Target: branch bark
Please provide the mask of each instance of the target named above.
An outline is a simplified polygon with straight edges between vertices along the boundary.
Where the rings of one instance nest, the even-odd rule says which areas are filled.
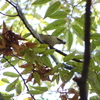
[[[80,100],[87,100],[87,81],[89,69],[90,59],[90,31],[91,21],[90,17],[91,13],[91,0],[87,0],[86,6],[85,21],[85,27],[84,25],[85,29],[85,39],[84,37],[85,44],[84,59],[83,67],[82,74],[81,78],[79,78],[75,77],[74,79],[77,83],[79,87],[80,93]]]

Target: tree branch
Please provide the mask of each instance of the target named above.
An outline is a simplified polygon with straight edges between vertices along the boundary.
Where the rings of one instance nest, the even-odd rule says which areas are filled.
[[[22,76],[13,64],[11,64],[11,63],[7,58],[3,56],[4,59],[11,65],[20,76],[23,81],[24,84],[27,90],[28,92],[29,90],[29,89],[23,77]],[[35,100],[34,95],[32,95],[30,94],[33,99]]]
[[[77,83],[79,87],[80,91],[80,100],[87,100],[87,83],[86,85],[87,81],[89,69],[90,59],[90,33],[91,19],[90,18],[91,12],[90,8],[91,10],[91,0],[87,0],[86,6],[85,21],[85,39],[84,37],[85,43],[85,47],[84,56],[84,60],[82,74],[81,78],[79,78],[75,77],[74,79]]]
[[[1,14],[7,16],[11,17],[15,17],[19,15],[11,15],[5,14],[1,12],[0,11]]]
[[[11,1],[11,3],[9,0],[5,0],[12,5],[16,10],[18,14],[18,15],[26,27],[30,32],[33,36],[34,37],[41,43],[43,43],[43,42],[40,37],[39,35],[32,27],[28,22],[25,17],[22,11],[22,10],[18,4],[19,3],[15,4],[15,3]]]

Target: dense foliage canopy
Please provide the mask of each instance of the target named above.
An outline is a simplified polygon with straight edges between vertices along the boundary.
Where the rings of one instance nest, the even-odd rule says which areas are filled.
[[[56,100],[78,100],[83,95],[87,95],[86,91],[81,89],[81,85],[86,87],[89,96],[87,97],[91,100],[100,100],[100,64],[100,36],[99,32],[100,24],[100,10],[99,3],[100,5],[100,0],[59,0],[5,0],[1,0],[2,5],[0,8],[0,64],[1,62],[0,71],[0,100],[41,100],[51,100],[52,98]],[[52,47],[47,43],[42,41],[39,35],[40,34],[48,35],[47,34],[55,36],[60,39],[66,42],[66,44],[58,44]],[[86,73],[85,82],[79,81]]]

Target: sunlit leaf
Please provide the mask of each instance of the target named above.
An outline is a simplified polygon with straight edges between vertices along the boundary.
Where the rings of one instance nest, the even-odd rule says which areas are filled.
[[[66,42],[68,50],[70,50],[70,49],[72,45],[73,40],[73,36],[71,32],[68,31],[66,35],[66,39],[67,41]]]
[[[19,75],[15,73],[11,72],[4,72],[3,75],[11,77],[19,77]]]
[[[61,5],[59,1],[57,1],[51,5],[47,10],[44,18],[49,16],[55,12],[59,7]]]
[[[36,53],[40,53],[44,52],[46,48],[34,48],[34,52]]]
[[[31,72],[33,68],[31,65],[29,67],[25,68],[26,69],[22,71],[21,74],[27,74]]]
[[[39,86],[40,84],[40,75],[36,72],[33,73],[36,83],[37,82]]]
[[[21,94],[22,90],[22,86],[20,80],[16,86],[16,91],[17,95]]]
[[[73,34],[74,32],[79,38],[83,40],[84,38],[84,32],[83,34],[84,30],[82,28],[77,25],[72,25],[73,30]]]
[[[32,85],[33,88],[37,90],[44,91],[44,92],[49,90],[48,89],[47,87],[33,87]]]
[[[26,38],[32,35],[29,33],[27,33],[25,34],[21,37]]]
[[[9,4],[7,2],[5,3],[2,5],[1,4],[0,11],[2,11],[8,8]]]
[[[8,92],[14,89],[15,89],[16,84],[18,81],[18,79],[17,79],[11,83],[7,86],[6,91]]]
[[[6,83],[10,83],[8,79],[6,78],[2,78],[1,80]]]
[[[96,34],[91,34],[91,37],[89,38],[94,39],[100,39],[100,34],[94,33]]]
[[[59,36],[62,32],[63,34],[63,31],[67,28],[63,27],[60,27],[56,29],[52,34],[52,35],[57,36]]]
[[[100,78],[100,77],[97,76],[100,76],[100,75],[98,75],[94,72],[91,70],[89,70],[89,72],[88,79],[91,86],[94,91],[100,96],[100,88],[97,87],[100,87],[100,80],[99,82]]]
[[[48,15],[48,17],[56,19],[65,18],[66,18],[67,13],[64,11],[58,11],[50,15]]]
[[[4,85],[5,83],[5,81],[4,83],[1,79],[0,82],[0,86]]]
[[[35,90],[31,90],[27,92],[30,94],[36,95],[44,93],[44,91]]]
[[[40,57],[40,58],[43,63],[44,64],[49,67],[52,68],[52,65],[48,57],[47,56],[44,56]]]
[[[36,0],[36,1],[31,4],[35,4],[34,5],[44,4],[52,0]]]
[[[97,96],[94,96],[90,97],[90,100],[100,100],[100,97],[96,95]]]
[[[53,74],[57,72],[58,72],[59,68],[60,66],[61,68],[61,64],[59,64],[55,66],[51,72]]]
[[[60,20],[57,20],[51,23],[46,27],[43,29],[43,31],[52,30],[62,26],[66,23],[66,20],[62,19],[58,19]]]
[[[73,59],[75,55],[75,51],[73,52],[68,55],[64,57],[64,61],[66,62]]]
[[[53,49],[49,49],[43,52],[44,55],[49,55],[54,53],[52,52],[56,51]]]
[[[7,61],[7,59],[6,61],[7,58],[9,61],[9,59],[13,58],[10,56],[6,56],[6,58],[6,60],[4,57],[3,59],[2,57],[1,62],[2,63],[3,63]]]
[[[14,94],[2,93],[2,94],[4,98],[4,100],[12,100],[12,98],[14,95]]]

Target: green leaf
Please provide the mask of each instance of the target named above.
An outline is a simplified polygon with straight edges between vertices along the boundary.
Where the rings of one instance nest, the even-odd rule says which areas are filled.
[[[31,4],[35,5],[44,4],[52,0],[37,0]]]
[[[32,35],[29,33],[27,33],[23,35],[22,38],[26,38],[25,39],[30,36]]]
[[[60,27],[56,29],[52,34],[54,36],[59,36],[62,32],[63,34],[63,31],[67,28],[63,27]]]
[[[46,50],[42,53],[45,55],[49,55],[53,54],[55,50],[53,49],[50,49]]]
[[[10,83],[8,79],[6,78],[2,78],[1,80],[6,83]]]
[[[44,56],[40,57],[40,58],[44,65],[48,66],[48,67],[52,68],[52,65],[48,57],[47,56]]]
[[[60,73],[60,74],[62,81],[65,81],[63,82],[67,81],[68,82],[73,76],[74,72],[73,71],[69,72],[68,70],[62,70]]]
[[[37,53],[43,53],[44,52],[46,48],[34,48],[34,52]]]
[[[4,98],[4,100],[12,100],[12,97],[15,95],[13,94],[2,93],[2,94]]]
[[[4,58],[1,59],[1,63],[3,63],[7,61],[6,59],[7,59],[9,60],[13,57],[9,56],[8,57],[7,55],[5,60]]]
[[[66,62],[73,59],[75,56],[75,51],[73,52],[68,55],[64,57],[64,61]]]
[[[17,95],[20,95],[22,91],[22,86],[20,80],[19,82],[16,86],[16,91]]]
[[[46,27],[45,27],[43,31],[52,30],[62,26],[66,23],[66,20],[62,19],[58,19],[60,20],[57,20],[51,23]]]
[[[35,55],[31,49],[27,50],[29,49],[25,50],[25,52],[24,56],[26,61],[31,64],[33,63],[35,56]]]
[[[100,39],[100,34],[94,33],[96,34],[91,34],[91,37],[89,38],[94,39]]]
[[[71,32],[68,32],[66,35],[66,39],[67,41],[66,42],[68,50],[70,50],[70,49],[72,45],[73,40],[73,36]],[[69,31],[69,30],[68,29],[68,31]]]
[[[86,16],[82,15],[81,18],[75,18],[75,23],[79,25],[81,27],[85,26],[84,25],[84,17]]]
[[[100,100],[100,97],[96,95],[97,96],[94,96],[90,97],[90,100]]]
[[[35,90],[31,90],[27,92],[30,94],[36,95],[44,93],[44,91]]]
[[[94,91],[100,96],[100,88],[97,87],[100,87],[100,80],[99,82],[100,78],[100,73],[99,75],[91,70],[89,70],[88,79],[91,86]]]
[[[51,72],[53,75],[56,71],[57,73],[59,69],[60,66],[61,68],[61,64],[56,65],[52,70]]]
[[[36,72],[33,73],[36,83],[37,82],[39,86],[40,84],[40,75]]]
[[[73,30],[73,34],[74,32],[79,38],[83,40],[84,38],[84,36],[83,29],[77,25],[72,25]]]
[[[14,89],[15,89],[16,84],[18,81],[18,79],[16,79],[16,80],[12,82],[12,83],[7,86],[6,91],[8,92]]]
[[[47,87],[32,87],[37,90],[44,91],[44,92],[49,90],[48,89]]]
[[[21,74],[26,74],[31,73],[31,72],[33,68],[34,67],[30,66],[26,68],[24,68],[26,69],[22,71]]]
[[[46,44],[42,44],[41,43],[40,48],[45,48],[45,49],[49,46]]]
[[[47,10],[44,18],[48,17],[49,16],[53,13],[60,7],[61,3],[58,1],[57,1],[51,5]],[[43,1],[44,0],[42,0],[42,1]]]
[[[55,79],[57,84],[58,84],[60,79],[59,77],[59,73],[58,75],[53,75],[51,82],[53,82]]]
[[[19,75],[15,73],[11,72],[4,72],[3,75],[11,77],[19,77]]]
[[[96,40],[94,42],[94,46],[100,46],[100,39]]]
[[[66,18],[67,13],[64,11],[58,11],[50,15],[48,15],[48,17],[56,19],[65,18]]]
[[[67,79],[68,79],[69,72],[66,70],[61,70],[60,72],[60,76],[63,82],[68,81]]]
[[[9,5],[6,1],[2,6],[1,4],[0,11],[3,11],[9,7]]]

